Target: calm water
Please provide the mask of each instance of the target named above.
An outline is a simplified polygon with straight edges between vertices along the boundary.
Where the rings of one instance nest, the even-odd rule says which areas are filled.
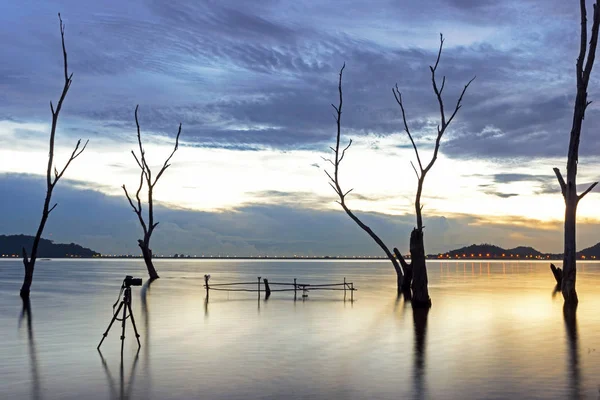
[[[132,328],[128,322],[124,360],[120,360],[120,325],[114,325],[102,347],[102,357],[95,349],[112,316],[111,307],[116,300],[123,275],[146,276],[143,264],[137,261],[56,260],[38,262],[32,290],[31,319],[21,318],[22,304],[18,294],[24,268],[19,260],[0,262],[0,399],[100,399],[121,398],[144,399],[281,399],[383,399],[412,398],[451,399],[600,398],[600,263],[580,263],[578,277],[579,306],[576,317],[564,319],[561,296],[552,297],[554,282],[547,263],[457,262],[429,262],[430,292],[434,305],[427,315],[414,315],[411,307],[396,299],[394,272],[387,262],[157,261],[160,278],[149,288],[133,288],[133,309],[143,345],[138,355]],[[276,281],[315,283],[353,281],[358,290],[354,302],[344,301],[342,292],[310,292],[308,299],[294,301],[293,293],[275,293],[266,301],[251,293],[212,292],[206,304],[202,276],[211,273],[211,283],[256,280],[257,275]]]

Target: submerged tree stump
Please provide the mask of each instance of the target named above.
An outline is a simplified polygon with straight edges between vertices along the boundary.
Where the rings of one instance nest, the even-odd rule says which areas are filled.
[[[413,276],[412,283],[412,304],[413,308],[427,308],[431,307],[431,300],[428,293],[428,281],[424,249],[423,234],[422,229],[414,228],[411,234],[410,241],[411,263]]]
[[[557,268],[554,264],[551,264],[550,267],[553,274],[557,283],[557,287],[561,287],[563,278],[563,271],[561,268]]]

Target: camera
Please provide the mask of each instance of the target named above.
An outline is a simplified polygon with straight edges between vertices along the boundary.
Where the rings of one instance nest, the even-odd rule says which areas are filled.
[[[126,287],[137,286],[141,286],[142,284],[142,278],[134,278],[131,276],[126,276],[123,282],[123,286]]]

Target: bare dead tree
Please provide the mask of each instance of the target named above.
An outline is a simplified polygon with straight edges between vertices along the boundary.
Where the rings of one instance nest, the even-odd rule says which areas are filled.
[[[579,201],[599,183],[595,182],[582,193],[577,195],[576,180],[581,129],[587,107],[592,102],[587,100],[587,89],[595,58],[600,22],[600,12],[597,0],[593,6],[594,10],[589,52],[587,46],[587,20],[585,0],[580,0],[581,25],[580,48],[576,64],[577,90],[568,152],[567,167],[567,178],[566,182],[558,168],[553,169],[557,177],[565,203],[564,240],[564,248],[562,282],[559,282],[566,305],[576,306],[578,302],[576,290],[576,212]]]
[[[394,248],[395,258],[381,239],[348,208],[345,201],[346,197],[353,189],[344,192],[341,188],[339,181],[339,166],[352,142],[351,139],[345,148],[340,152],[341,119],[343,99],[342,92],[342,75],[345,64],[340,71],[338,88],[339,94],[339,106],[332,105],[336,113],[337,132],[335,148],[330,147],[334,155],[334,160],[323,158],[334,167],[333,177],[329,172],[325,171],[330,180],[330,184],[339,198],[338,202],[344,210],[362,229],[366,231],[381,248],[392,263],[397,274],[398,291],[408,291],[412,286],[412,307],[431,307],[431,301],[428,293],[423,234],[423,229],[421,197],[425,178],[437,159],[442,137],[462,106],[462,100],[470,84],[475,78],[471,79],[464,87],[452,113],[447,117],[442,96],[446,80],[444,75],[440,88],[438,87],[435,74],[440,61],[444,39],[440,34],[440,46],[435,65],[430,67],[433,88],[439,105],[441,122],[437,129],[437,136],[433,156],[429,163],[424,167],[414,139],[409,129],[402,97],[397,85],[392,89],[394,96],[402,111],[404,126],[415,151],[419,170],[411,163],[418,179],[418,185],[415,203],[417,226],[411,233],[410,241],[411,263],[408,264],[398,249]]]
[[[422,212],[421,197],[426,176],[433,166],[437,159],[442,137],[462,106],[462,100],[468,88],[475,78],[473,78],[464,86],[453,110],[448,118],[445,109],[442,95],[447,78],[443,75],[441,86],[437,85],[436,74],[442,53],[444,41],[443,35],[440,33],[440,44],[435,64],[430,66],[432,86],[439,106],[440,122],[437,127],[437,135],[432,158],[426,166],[422,163],[420,155],[407,121],[406,112],[401,93],[397,84],[392,90],[395,99],[401,109],[404,128],[410,140],[416,156],[418,168],[410,161],[417,177],[418,183],[415,201],[415,209],[417,225],[411,233],[410,244],[412,275],[413,306],[431,306],[431,301],[428,292],[428,283],[424,249]]]
[[[153,178],[151,169],[146,160],[145,151],[142,144],[140,124],[138,118],[138,111],[139,105],[137,105],[134,112],[137,131],[137,137],[140,154],[139,158],[132,149],[131,153],[140,169],[140,182],[135,195],[136,202],[133,201],[128,192],[125,185],[122,186],[128,201],[138,218],[143,231],[143,239],[138,239],[138,244],[141,250],[148,272],[150,279],[154,280],[159,278],[152,261],[152,252],[149,247],[151,236],[159,222],[154,222],[153,203],[153,191],[156,184],[167,168],[171,165],[169,162],[178,148],[179,139],[181,132],[182,124],[180,123],[176,137],[175,145],[173,150],[162,166],[157,175]],[[142,214],[142,203],[140,195],[145,183],[147,190],[148,214],[148,222],[146,222]]]
[[[30,288],[32,283],[35,264],[37,257],[39,243],[48,218],[51,212],[55,209],[58,204],[56,203],[50,207],[52,194],[55,187],[73,160],[77,158],[86,148],[88,141],[80,148],[81,144],[81,138],[77,143],[67,162],[60,172],[54,164],[54,155],[55,135],[60,113],[62,106],[72,82],[72,78],[73,74],[68,72],[68,62],[64,36],[65,28],[59,12],[59,21],[62,45],[64,72],[64,84],[63,89],[56,107],[50,101],[50,107],[52,115],[52,121],[49,148],[49,155],[46,178],[47,178],[47,190],[43,208],[41,220],[32,246],[30,258],[24,246],[22,250],[25,273],[24,280],[20,292],[20,296],[24,299],[29,298]]]
[[[349,217],[373,239],[380,247],[391,261],[397,276],[397,283],[398,291],[402,291],[403,279],[404,274],[399,262],[408,269],[409,267],[402,257],[396,259],[390,250],[374,231],[360,220],[348,207],[346,203],[346,196],[354,189],[350,189],[346,191],[342,190],[339,179],[339,167],[344,158],[346,152],[352,144],[351,138],[347,144],[340,152],[341,128],[341,123],[343,100],[342,84],[343,72],[345,67],[344,63],[339,73],[339,81],[338,85],[339,101],[338,106],[331,104],[335,111],[335,116],[337,128],[336,143],[335,147],[330,147],[333,153],[333,159],[324,158],[325,161],[330,163],[335,168],[332,176],[326,169],[325,171],[330,181],[329,183],[339,198],[338,202]]]

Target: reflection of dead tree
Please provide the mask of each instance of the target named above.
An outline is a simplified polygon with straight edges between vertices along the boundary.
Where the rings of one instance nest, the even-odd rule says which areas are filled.
[[[429,310],[428,308],[413,308],[414,336],[415,334],[414,351],[413,355],[414,359],[413,372],[416,398],[425,398],[424,376],[426,369],[425,360],[427,325],[427,321]]]
[[[569,397],[573,399],[577,399],[581,398],[580,370],[579,365],[579,346],[577,328],[576,313],[575,309],[568,304],[564,305],[563,310],[567,340],[569,363],[569,384],[571,392]]]
[[[596,186],[598,182],[594,183],[580,195],[577,194],[576,181],[578,162],[578,154],[581,130],[586,110],[591,101],[587,101],[587,89],[594,62],[600,24],[600,13],[598,1],[595,2],[594,7],[592,34],[589,44],[589,52],[587,52],[587,21],[585,0],[580,0],[581,26],[579,55],[576,62],[577,90],[568,152],[567,167],[567,178],[566,182],[558,168],[553,169],[559,182],[565,203],[564,240],[563,270],[562,275],[561,289],[566,304],[576,306],[578,302],[576,290],[576,213],[578,202]]]
[[[19,321],[19,329],[21,326],[24,319],[26,321],[28,341],[28,346],[32,380],[32,390],[33,388],[32,398],[37,400],[41,398],[40,382],[38,369],[37,354],[32,324],[32,316],[30,302],[30,298],[23,298],[23,305],[21,315]]]
[[[144,330],[144,344],[145,342],[144,351],[144,372],[146,376],[150,376],[150,370],[149,372],[150,362],[150,358],[149,360],[151,343],[150,336],[149,310],[148,301],[148,297],[152,282],[152,280],[147,280],[144,284],[141,289],[141,310],[143,318]],[[151,384],[152,380],[149,380],[147,384],[144,387],[147,393],[151,390]],[[149,397],[147,394],[145,398]]]
[[[180,123],[175,142],[174,149],[166,160],[156,176],[153,178],[151,169],[147,162],[141,138],[141,132],[138,117],[138,111],[139,106],[135,107],[135,119],[137,130],[137,137],[140,154],[139,158],[134,151],[131,152],[140,170],[140,182],[135,195],[136,202],[133,201],[128,192],[125,185],[122,186],[128,201],[138,218],[143,231],[143,239],[137,241],[140,248],[151,280],[159,278],[152,261],[152,252],[149,247],[151,236],[159,222],[154,222],[153,205],[153,191],[156,184],[167,168],[171,165],[169,162],[178,148],[179,139],[181,131],[181,123]],[[142,214],[142,202],[139,196],[145,183],[147,187],[148,215],[148,222],[146,222]]]
[[[48,218],[50,214],[55,208],[57,204],[50,206],[52,194],[56,185],[67,169],[72,161],[78,157],[86,148],[88,141],[80,149],[81,140],[79,140],[64,167],[59,171],[54,164],[54,150],[56,130],[58,124],[59,116],[62,106],[72,82],[72,78],[73,74],[68,72],[68,62],[64,37],[65,27],[59,13],[58,15],[59,19],[62,45],[64,72],[64,82],[63,89],[56,107],[50,101],[50,107],[52,115],[52,121],[49,146],[49,154],[46,177],[47,185],[47,190],[43,208],[41,220],[32,245],[31,253],[29,257],[24,246],[22,250],[25,273],[24,280],[20,292],[22,298],[29,298],[39,243]]]

